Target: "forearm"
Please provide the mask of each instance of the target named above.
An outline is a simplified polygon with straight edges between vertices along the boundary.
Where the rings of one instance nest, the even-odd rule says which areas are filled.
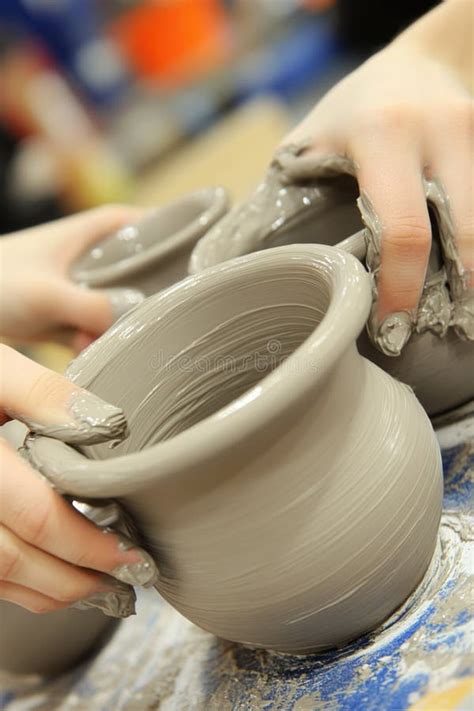
[[[395,39],[391,46],[400,48],[403,44],[407,49],[419,51],[451,67],[471,94],[474,94],[473,63],[474,23],[474,0],[445,0],[430,12],[421,18]]]

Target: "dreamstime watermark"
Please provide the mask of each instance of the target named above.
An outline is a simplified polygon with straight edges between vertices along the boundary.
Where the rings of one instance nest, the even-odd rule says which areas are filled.
[[[254,372],[264,376],[272,372],[277,368],[286,374],[301,372],[314,373],[320,369],[316,358],[307,357],[291,358],[295,348],[285,348],[281,341],[277,339],[271,339],[253,351],[237,352],[222,352],[223,350],[205,354],[199,352],[199,348],[189,350],[176,356],[172,356],[163,349],[159,349],[149,358],[148,367],[153,371],[169,371],[200,375],[220,372],[237,375],[248,372]]]

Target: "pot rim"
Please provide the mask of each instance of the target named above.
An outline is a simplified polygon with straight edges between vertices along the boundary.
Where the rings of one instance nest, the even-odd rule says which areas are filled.
[[[268,268],[286,261],[310,264],[323,275],[329,287],[329,305],[321,321],[308,337],[284,362],[247,391],[224,407],[171,438],[142,450],[103,460],[89,459],[65,443],[38,435],[30,435],[26,444],[32,464],[48,477],[58,489],[75,496],[103,498],[116,497],[134,493],[167,476],[174,476],[209,459],[223,450],[237,446],[239,441],[263,427],[280,412],[308,394],[309,378],[312,387],[316,386],[355,341],[365,324],[372,302],[370,281],[365,269],[355,257],[337,248],[316,244],[294,244],[253,253],[234,259],[191,276],[146,300],[138,309],[169,307],[186,291],[186,299],[204,292],[208,284],[227,286],[229,275],[250,270],[257,264],[268,264]],[[89,347],[87,353],[106,344],[108,339],[117,337],[118,331],[129,328],[136,316],[135,310],[129,317],[123,316],[119,323]],[[72,365],[72,380],[83,387],[88,387],[87,381],[81,380],[80,355],[77,376]],[[308,375],[307,365],[314,356],[319,366]],[[340,312],[345,314],[344,329],[339,326]]]
[[[136,274],[162,260],[166,260],[176,253],[186,247],[192,247],[203,234],[224,215],[228,208],[229,200],[227,191],[223,187],[217,186],[197,189],[177,199],[154,208],[137,222],[135,226],[151,221],[159,223],[167,214],[179,211],[196,201],[201,202],[200,213],[194,219],[179,230],[163,240],[154,242],[150,247],[139,253],[122,258],[108,265],[88,268],[80,268],[76,266],[79,262],[92,248],[81,254],[72,266],[70,274],[74,281],[86,283],[91,287],[105,286],[125,277]],[[93,249],[97,247],[112,235],[107,235],[103,240],[94,244]]]

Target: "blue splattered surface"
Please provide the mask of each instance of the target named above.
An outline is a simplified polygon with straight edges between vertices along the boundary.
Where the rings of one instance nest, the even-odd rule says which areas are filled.
[[[47,681],[36,678],[4,680],[0,708],[16,711],[23,709],[109,711],[133,710],[188,711],[403,711],[426,694],[473,673],[471,597],[473,549],[474,450],[472,444],[463,444],[443,451],[445,482],[444,510],[438,548],[425,579],[416,592],[380,629],[340,650],[302,658],[252,650],[217,639],[192,625],[152,593],[143,593],[139,601],[138,615],[125,621],[106,647],[89,663],[54,681]]]

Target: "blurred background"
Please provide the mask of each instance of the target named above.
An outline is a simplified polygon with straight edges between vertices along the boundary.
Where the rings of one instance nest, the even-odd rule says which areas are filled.
[[[335,82],[436,3],[432,0],[400,0],[396,3],[368,0],[0,0],[0,235],[113,200],[154,206],[197,187],[221,184],[228,188],[234,201],[242,198],[260,178],[279,140]]]
[[[361,0],[86,0],[0,0],[0,234],[109,201],[131,201],[152,205],[175,196],[190,188],[219,183],[226,184],[238,199],[262,172],[278,140],[303,115],[332,84],[434,3],[428,0],[391,3]]]

